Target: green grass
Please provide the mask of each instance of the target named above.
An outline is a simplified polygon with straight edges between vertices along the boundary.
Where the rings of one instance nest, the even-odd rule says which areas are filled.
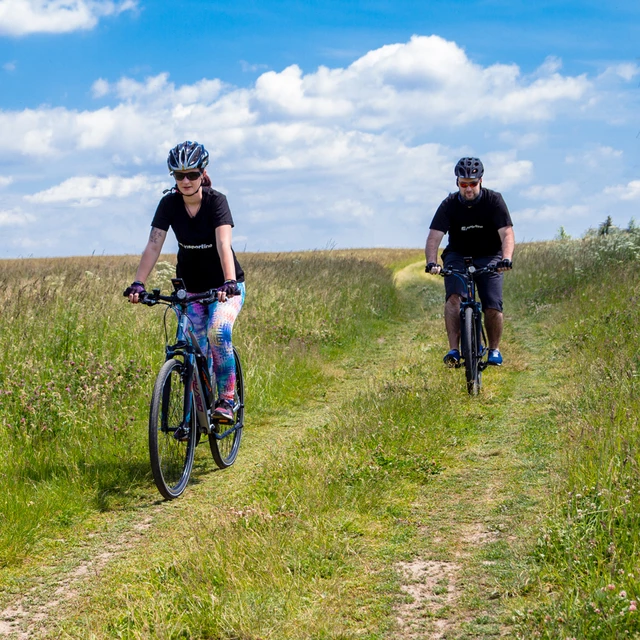
[[[638,238],[635,232],[518,246],[514,271],[506,275],[505,367],[485,372],[482,395],[469,399],[460,371],[443,369],[442,281],[424,276],[421,252],[373,251],[240,256],[248,275],[248,297],[234,339],[241,349],[250,392],[248,429],[239,461],[229,472],[213,474],[211,463],[199,457],[194,483],[180,501],[159,506],[143,544],[134,544],[84,587],[79,603],[58,612],[58,624],[50,623],[47,637],[100,638],[306,639],[403,638],[397,620],[399,608],[412,599],[401,591],[401,563],[421,559],[456,567],[450,578],[434,582],[433,599],[411,622],[427,638],[437,621],[446,623],[446,638],[609,638],[638,636],[640,493],[638,482],[640,396]],[[18,589],[20,571],[34,571],[25,558],[31,550],[56,549],[57,540],[99,529],[101,514],[145,510],[152,492],[144,433],[149,387],[163,354],[159,314],[123,304],[119,291],[130,278],[135,259],[104,259],[0,264],[6,299],[1,321],[5,348],[0,358],[0,429],[11,449],[3,464],[2,544],[8,589]],[[446,585],[455,586],[455,598],[447,600]]]
[[[137,503],[148,490],[150,479],[145,429],[149,396],[155,374],[163,359],[162,312],[127,304],[121,293],[135,268],[136,257],[76,259],[0,261],[0,287],[3,311],[0,317],[0,434],[7,447],[0,466],[0,566],[14,567],[53,539],[69,532],[88,515]],[[376,334],[380,324],[393,313],[397,302],[388,267],[353,255],[324,253],[243,256],[243,265],[249,275],[247,302],[236,327],[235,338],[245,364],[246,385],[250,391],[248,418],[294,402],[303,402],[308,393],[323,385],[322,358]],[[160,262],[153,283],[167,289],[172,267],[166,261]],[[403,252],[390,252],[393,260]]]
[[[556,414],[558,455],[555,461],[555,478],[549,503],[550,512],[530,549],[531,572],[535,577],[531,593],[517,605],[515,619],[522,638],[595,638],[636,637],[640,630],[634,606],[640,595],[640,572],[637,555],[640,536],[638,471],[640,431],[638,423],[640,388],[638,347],[640,343],[640,314],[637,303],[640,291],[637,278],[639,237],[634,233],[549,245],[541,255],[531,246],[531,262],[522,265],[543,264],[547,283],[555,276],[554,293],[547,298],[556,305],[537,312],[548,316],[549,365],[561,372],[564,380],[557,396]]]

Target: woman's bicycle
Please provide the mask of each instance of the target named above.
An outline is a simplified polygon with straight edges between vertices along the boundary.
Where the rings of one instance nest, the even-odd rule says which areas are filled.
[[[443,269],[439,272],[443,276],[455,276],[464,282],[467,291],[465,299],[460,304],[461,353],[461,362],[455,365],[457,367],[465,366],[467,389],[470,395],[477,395],[481,388],[482,371],[488,366],[487,359],[488,350],[485,346],[487,342],[482,320],[482,313],[481,304],[476,299],[476,288],[475,279],[480,275],[496,271],[495,265],[477,269],[473,264],[473,259],[464,257],[465,270]]]
[[[233,411],[234,419],[233,425],[211,419],[216,400],[215,381],[209,371],[206,354],[202,353],[186,312],[188,305],[193,302],[214,303],[216,290],[197,294],[188,294],[181,279],[173,279],[174,291],[170,296],[161,295],[159,288],[142,295],[140,302],[149,306],[163,304],[167,306],[165,317],[166,359],[157,376],[152,395],[149,422],[149,454],[154,481],[162,496],[169,500],[179,497],[187,487],[194,462],[195,448],[203,435],[207,436],[214,461],[221,470],[235,463],[241,441],[244,418],[244,384],[240,359],[234,346],[236,385]],[[174,312],[177,318],[175,342],[170,345],[167,324],[168,311]]]

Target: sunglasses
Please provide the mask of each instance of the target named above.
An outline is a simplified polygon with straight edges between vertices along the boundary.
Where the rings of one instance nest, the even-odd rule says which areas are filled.
[[[479,185],[479,181],[469,182],[462,181],[458,181],[458,185],[462,188],[472,187],[473,188]]]
[[[174,178],[177,182],[183,181],[186,177],[190,181],[194,181],[201,177],[201,172],[197,171],[188,172],[184,172],[174,171],[172,174]]]

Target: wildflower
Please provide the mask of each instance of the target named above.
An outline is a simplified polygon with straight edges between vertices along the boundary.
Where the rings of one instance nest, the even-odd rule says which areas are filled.
[[[637,602],[634,600],[630,601],[629,610],[631,612],[633,612],[637,610]]]

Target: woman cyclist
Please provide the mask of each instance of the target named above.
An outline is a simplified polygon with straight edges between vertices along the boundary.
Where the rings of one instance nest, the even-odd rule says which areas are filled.
[[[237,260],[231,245],[233,221],[226,196],[211,188],[211,181],[205,170],[210,155],[201,143],[186,141],[170,150],[167,162],[170,173],[175,180],[175,186],[161,199],[152,222],[149,240],[144,250],[133,282],[124,292],[131,303],[137,303],[141,294],[145,292],[145,282],[159,258],[169,227],[173,229],[179,245],[177,257],[176,277],[183,279],[188,293],[199,293],[218,288],[217,301],[211,304],[191,303],[187,311],[200,347],[208,355],[210,368],[215,374],[218,391],[218,400],[212,417],[220,422],[234,423],[233,406],[236,373],[232,344],[232,327],[242,307],[245,297],[244,273]]]

